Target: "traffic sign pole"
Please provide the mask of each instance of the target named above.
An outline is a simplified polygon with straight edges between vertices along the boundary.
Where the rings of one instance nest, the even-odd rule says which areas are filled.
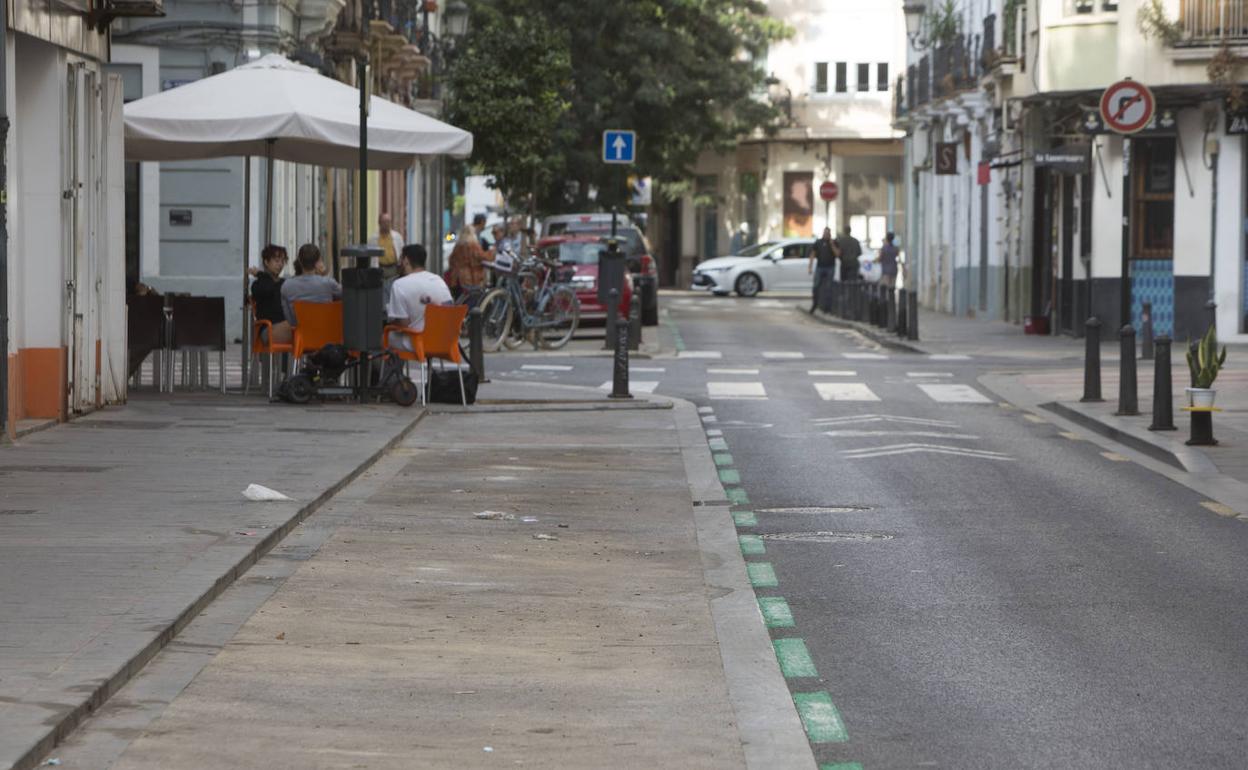
[[[1123,166],[1121,257],[1120,298],[1120,322],[1119,329],[1131,324],[1132,289],[1129,274],[1130,266],[1130,251],[1131,163],[1132,137],[1123,136],[1122,160]]]

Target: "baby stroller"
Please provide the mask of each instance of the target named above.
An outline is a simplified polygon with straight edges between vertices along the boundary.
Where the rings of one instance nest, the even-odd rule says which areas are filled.
[[[353,356],[344,345],[331,344],[305,356],[298,372],[284,380],[278,394],[283,400],[296,404],[307,404],[315,397],[358,397],[362,399],[387,397],[401,406],[410,406],[419,398],[419,388],[405,374],[403,364],[396,355],[388,351],[373,355],[365,351]],[[356,386],[343,383],[344,375],[354,371],[365,373],[359,380],[364,384]],[[372,365],[380,361],[380,372]]]

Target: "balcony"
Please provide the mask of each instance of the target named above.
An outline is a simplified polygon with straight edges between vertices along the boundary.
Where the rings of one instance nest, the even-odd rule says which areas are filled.
[[[1191,46],[1216,46],[1224,43],[1239,44],[1248,44],[1248,0],[1180,0],[1180,9],[1178,23],[1182,30],[1182,40],[1178,45]]]
[[[933,55],[933,68],[932,72],[933,90],[938,98],[950,96],[964,90],[976,87],[972,63],[967,39],[962,36],[958,37],[936,48]]]

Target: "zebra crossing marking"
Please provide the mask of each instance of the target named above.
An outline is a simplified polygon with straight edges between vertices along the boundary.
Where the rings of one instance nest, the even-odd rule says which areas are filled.
[[[659,384],[657,381],[630,380],[629,387],[630,392],[636,392],[648,394],[652,394]],[[611,391],[613,388],[613,381],[608,381],[599,386],[599,390]]]
[[[527,371],[552,371],[563,372],[572,371],[575,367],[568,365],[548,365],[526,364],[521,366],[521,369]]]
[[[775,360],[797,360],[806,358],[803,352],[795,351],[764,351],[762,355],[764,359]]]
[[[817,382],[812,384],[823,401],[844,401],[877,402],[882,400],[864,383]]]
[[[890,355],[877,353],[857,352],[847,352],[842,354],[842,357],[853,360],[888,360]]]
[[[722,359],[723,355],[721,351],[703,350],[685,350],[677,353],[677,359]]]
[[[718,375],[748,375],[757,376],[760,370],[756,368],[707,368],[707,374]]]
[[[713,399],[726,400],[762,400],[767,398],[765,388],[761,382],[707,382],[708,396]]]
[[[929,384],[921,383],[917,386],[931,398],[935,401],[941,403],[993,403],[990,399],[969,385],[955,384]]]
[[[850,377],[857,376],[857,372],[853,370],[807,370],[808,376],[817,377]]]

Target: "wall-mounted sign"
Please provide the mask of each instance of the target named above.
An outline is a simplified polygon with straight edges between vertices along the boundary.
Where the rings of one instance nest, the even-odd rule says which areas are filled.
[[[935,171],[936,175],[956,175],[958,172],[958,159],[959,143],[953,142],[936,144]]]
[[[192,226],[193,218],[192,210],[188,209],[169,209],[169,224],[172,226]]]
[[[1059,173],[1078,174],[1085,173],[1090,170],[1090,144],[1073,144],[1050,150],[1036,151],[1033,158],[1035,166],[1046,168]]]
[[[1232,112],[1228,111],[1226,114],[1226,133],[1229,135],[1244,135],[1248,134],[1248,112]]]

